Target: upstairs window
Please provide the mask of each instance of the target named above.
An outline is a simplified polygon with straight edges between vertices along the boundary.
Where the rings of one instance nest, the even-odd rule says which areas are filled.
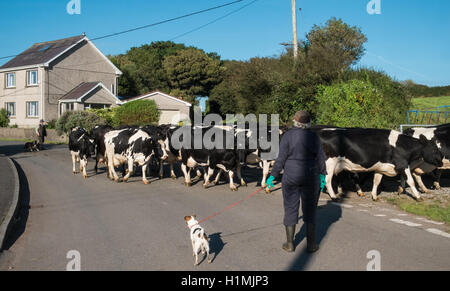
[[[7,73],[6,76],[6,88],[12,88],[16,87],[15,74],[16,73]]]
[[[30,70],[32,71],[27,71],[27,86],[37,86],[38,84],[38,71],[36,70]]]

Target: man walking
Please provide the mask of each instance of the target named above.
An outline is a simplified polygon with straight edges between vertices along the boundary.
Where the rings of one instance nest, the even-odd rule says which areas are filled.
[[[38,136],[39,145],[39,149],[41,150],[43,149],[43,145],[45,141],[45,137],[47,136],[46,127],[44,120],[40,120],[40,124],[39,125],[36,129],[36,133]]]

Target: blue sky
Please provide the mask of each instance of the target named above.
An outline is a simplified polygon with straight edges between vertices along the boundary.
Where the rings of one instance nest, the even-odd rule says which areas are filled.
[[[366,45],[367,51],[360,64],[385,71],[398,80],[411,79],[418,83],[430,85],[450,85],[450,0],[381,0],[381,15],[369,15],[365,9],[370,0],[297,0],[297,6],[302,8],[302,12],[298,14],[299,36],[304,39],[306,33],[315,24],[322,24],[332,17],[341,18],[349,24],[359,26],[369,39]],[[0,5],[0,57],[19,53],[34,43],[77,35],[85,32],[90,39],[96,37],[152,23],[232,1],[226,0],[81,0],[81,15],[69,15],[66,11],[66,6],[69,0],[1,0]],[[284,49],[279,43],[292,41],[291,0],[259,0],[236,13],[202,29],[174,40],[183,43],[219,53],[223,59],[234,59],[245,60],[257,56],[272,56],[280,54]],[[246,1],[214,11],[154,27],[106,39],[96,41],[95,44],[106,54],[114,54],[123,53],[131,47],[159,40],[168,40],[207,23],[251,2],[251,0]],[[0,64],[8,61],[3,59]]]

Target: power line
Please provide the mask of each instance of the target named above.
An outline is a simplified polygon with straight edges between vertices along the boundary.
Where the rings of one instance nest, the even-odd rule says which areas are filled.
[[[245,0],[238,0],[216,6],[198,11],[172,18],[161,21],[146,25],[126,30],[114,33],[109,34],[91,39],[89,41],[99,40],[116,36],[152,27],[170,22],[171,22],[185,18],[204,13],[215,10],[225,7],[233,5],[240,2],[247,1]],[[6,59],[18,56],[19,55],[25,55],[23,54],[19,54],[15,55],[11,55],[9,56],[0,57],[0,59]],[[36,53],[38,52],[31,52],[27,54],[31,54]],[[57,48],[59,48],[57,47],[52,47],[52,49]],[[59,46],[59,47],[63,47],[64,46]]]
[[[186,35],[197,31],[205,27],[215,23],[225,18],[242,10],[260,0],[255,0],[241,7],[226,14],[207,23],[191,30],[176,36],[170,39],[170,41],[180,38]]]

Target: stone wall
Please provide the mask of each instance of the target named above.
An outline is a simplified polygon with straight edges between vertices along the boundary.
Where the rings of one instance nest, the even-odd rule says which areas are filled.
[[[37,134],[35,133],[35,129],[21,128],[0,128],[0,139],[24,139],[37,140]],[[56,130],[52,129],[47,129],[47,136],[45,140],[45,141],[58,142],[67,143],[68,139],[66,135],[61,136],[57,134]]]

